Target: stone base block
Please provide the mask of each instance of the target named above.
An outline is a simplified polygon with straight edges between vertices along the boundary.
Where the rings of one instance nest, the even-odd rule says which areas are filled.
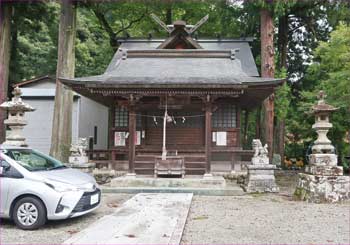
[[[337,155],[333,154],[311,154],[310,157],[310,163],[311,165],[324,166],[337,166]]]
[[[208,179],[206,178],[202,178],[199,176],[190,177],[185,175],[185,178],[155,178],[140,176],[138,175],[134,178],[129,178],[126,176],[115,178],[111,180],[111,187],[162,187],[166,188],[170,187],[187,188],[223,188],[227,185],[225,179],[221,176],[211,176],[213,177]]]
[[[93,171],[93,175],[96,180],[98,184],[105,184],[111,182],[111,179],[118,176],[122,176],[126,175],[126,172],[124,171],[119,171],[111,170],[106,168],[98,169],[95,168]]]
[[[307,173],[315,175],[332,176],[342,176],[343,174],[343,167],[341,166],[322,166],[312,165],[308,165],[307,167],[306,165],[305,172]]]
[[[247,166],[248,172],[248,174],[244,185],[242,186],[245,191],[250,193],[255,192],[278,192],[279,190],[278,186],[276,185],[274,173],[274,168],[275,170],[277,166],[268,164],[269,165],[263,164],[265,165],[249,165]]]
[[[68,160],[68,161],[70,164],[81,165],[86,164],[90,161],[89,160],[87,156],[70,156]]]
[[[269,158],[266,156],[254,156],[251,161],[252,161],[252,164],[255,165],[268,165],[269,163]]]
[[[342,201],[350,199],[350,176],[327,176],[315,175],[300,173],[297,187],[295,191],[294,195],[296,199],[316,203],[329,202],[333,203]]]
[[[70,163],[66,165],[72,168],[77,169],[84,172],[88,173],[92,173],[94,169],[96,166],[96,164],[95,163],[88,162],[84,163]]]

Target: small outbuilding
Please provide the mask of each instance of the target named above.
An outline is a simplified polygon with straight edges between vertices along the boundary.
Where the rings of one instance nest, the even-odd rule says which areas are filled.
[[[35,108],[36,110],[33,112],[26,114],[25,118],[29,124],[23,129],[23,134],[29,146],[42,152],[48,154],[50,150],[53,120],[54,102],[56,85],[54,77],[46,75],[17,83],[14,85],[21,88],[23,100]],[[108,108],[86,97],[76,94],[75,94],[73,103],[72,126],[72,142],[76,142],[79,136],[86,138],[93,137],[93,147],[97,149],[107,149],[107,144],[108,124],[105,118],[108,117]]]

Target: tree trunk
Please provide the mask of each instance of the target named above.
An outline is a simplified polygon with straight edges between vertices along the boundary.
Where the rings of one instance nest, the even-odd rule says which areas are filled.
[[[260,105],[257,109],[256,114],[256,119],[255,117],[256,121],[255,134],[255,139],[260,139],[261,137],[261,107]]]
[[[285,15],[279,18],[278,37],[279,62],[279,69],[282,70],[282,68],[288,69],[287,68],[287,62],[288,40],[288,13],[285,14]],[[284,153],[285,137],[284,139],[285,131],[285,118],[280,118],[278,123],[277,134],[278,140],[277,150],[281,157],[282,162],[284,159]]]
[[[166,23],[167,25],[171,25],[172,23],[172,7],[170,4],[169,8],[166,9]]]
[[[0,1],[0,104],[7,100],[8,86],[9,69],[10,53],[10,37],[11,33],[10,29],[11,21],[12,8],[10,4],[2,3]],[[6,111],[0,109],[0,143],[5,142],[6,133],[6,129],[4,123],[5,118],[6,120],[7,115]]]
[[[70,0],[62,0],[61,5],[61,10],[59,30],[58,58],[56,76],[56,88],[54,112],[52,134],[50,154],[62,161],[67,161],[71,142],[72,126],[73,92],[62,84],[58,79],[60,77],[70,78],[74,77],[75,65],[75,47],[76,25],[76,5]]]
[[[278,35],[278,40],[279,60],[279,67],[280,69],[285,68],[287,68],[287,55],[288,35],[288,14],[285,14],[285,15],[279,18]]]
[[[273,78],[275,70],[274,63],[274,48],[273,44],[274,34],[274,26],[273,22],[272,13],[266,9],[262,9],[260,12],[261,18],[261,32],[261,71],[262,77],[268,77]],[[273,94],[266,99],[263,104],[264,108],[265,122],[265,140],[268,145],[269,149],[269,157],[271,161],[273,154],[273,137],[274,115],[274,98]]]
[[[278,136],[279,140],[278,141],[278,147],[279,153],[281,157],[281,161],[283,162],[285,153],[284,151],[285,139],[284,134],[285,136],[285,119],[281,119],[279,123]]]

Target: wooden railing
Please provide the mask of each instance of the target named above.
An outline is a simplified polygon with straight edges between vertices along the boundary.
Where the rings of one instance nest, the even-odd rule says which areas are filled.
[[[103,150],[99,150],[87,151],[88,154],[91,160],[93,160],[99,168],[104,167],[108,167],[109,169],[124,170],[128,170],[127,149],[123,148],[112,148],[114,149]],[[244,169],[246,164],[249,164],[254,152],[251,150],[244,150],[238,147],[212,147],[212,154],[214,155],[217,153],[226,153],[230,156],[230,160],[225,163],[226,165],[231,163],[231,170],[238,171]],[[190,156],[194,154],[198,154],[202,155],[205,154],[204,147],[199,147],[195,148],[191,147],[179,147],[177,151],[178,155]],[[141,154],[148,154],[156,156],[161,155],[161,151],[159,147],[136,147],[136,155]]]

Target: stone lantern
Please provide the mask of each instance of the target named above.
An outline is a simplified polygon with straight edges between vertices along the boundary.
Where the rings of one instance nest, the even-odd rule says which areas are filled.
[[[337,166],[337,157],[334,146],[331,143],[327,136],[328,131],[332,128],[332,123],[330,123],[329,117],[331,113],[338,109],[328,104],[325,101],[325,95],[323,91],[320,91],[318,98],[318,102],[312,107],[312,112],[315,117],[315,122],[312,127],[318,135],[318,138],[314,141],[314,145],[312,147],[312,153],[309,157],[309,164],[305,169],[305,173],[300,173],[298,184],[295,195],[300,199],[312,202],[338,202],[350,198],[350,177],[343,175],[343,166]]]
[[[34,111],[35,109],[28,104],[23,102],[20,96],[21,96],[22,92],[17,86],[12,93],[13,97],[11,101],[6,101],[0,105],[1,108],[8,111],[8,118],[4,122],[5,125],[8,125],[11,130],[9,134],[6,138],[6,140],[3,144],[7,145],[22,146],[27,146],[25,139],[22,134],[23,127],[28,124],[24,117],[25,112]]]

